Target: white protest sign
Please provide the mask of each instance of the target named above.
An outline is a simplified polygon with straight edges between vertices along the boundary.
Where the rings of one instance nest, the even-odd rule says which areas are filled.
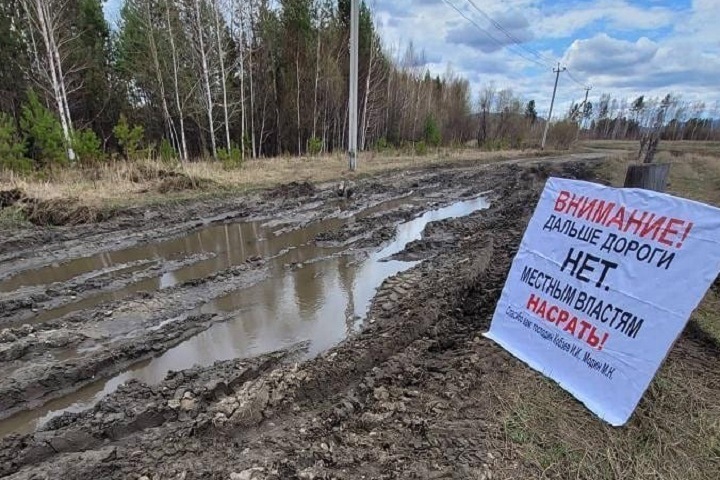
[[[550,178],[547,183],[514,260],[487,336],[535,369],[552,378],[600,417],[616,427],[626,423],[669,350],[720,270],[720,209],[659,193],[637,189],[616,189],[585,182]]]

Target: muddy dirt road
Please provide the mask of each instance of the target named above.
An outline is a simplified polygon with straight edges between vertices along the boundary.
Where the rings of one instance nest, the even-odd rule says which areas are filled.
[[[563,158],[396,173],[358,181],[351,199],[338,198],[333,185],[294,184],[242,198],[133,211],[98,225],[16,232],[1,239],[0,249],[0,475],[15,478],[238,478],[492,478],[492,472],[522,473],[527,466],[503,450],[493,405],[483,383],[508,375],[533,375],[503,351],[482,337],[528,217],[548,175],[590,179],[601,155],[589,154]]]

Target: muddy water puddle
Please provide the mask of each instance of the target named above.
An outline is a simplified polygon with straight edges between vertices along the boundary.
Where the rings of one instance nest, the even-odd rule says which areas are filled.
[[[94,272],[111,270],[118,267],[145,262],[166,261],[175,260],[193,255],[211,253],[226,258],[228,262],[241,262],[251,257],[265,255],[285,245],[297,245],[299,239],[294,237],[306,233],[313,235],[339,227],[353,215],[344,214],[313,223],[304,228],[285,231],[280,235],[275,235],[280,229],[272,224],[278,222],[248,221],[224,224],[213,224],[207,221],[205,226],[182,236],[164,241],[86,256],[32,270],[22,271],[0,282],[0,292],[10,292],[26,286],[48,285],[58,282],[66,282],[77,277]],[[359,212],[355,217],[360,217],[395,208],[404,203],[412,202],[413,198],[407,196],[379,202]],[[345,214],[345,204],[338,201],[338,209]],[[221,216],[210,220],[223,220]]]
[[[455,203],[446,207],[426,212],[413,220],[398,225],[394,239],[379,250],[360,256],[348,253],[339,248],[327,249],[315,246],[312,240],[319,231],[317,225],[297,243],[282,254],[274,256],[270,262],[271,276],[254,285],[219,297],[190,313],[220,313],[231,316],[229,320],[215,324],[203,332],[170,349],[153,359],[141,362],[109,380],[99,381],[35,410],[21,413],[0,422],[0,436],[13,432],[30,432],[50,419],[65,412],[77,412],[89,408],[126,381],[136,379],[152,385],[162,381],[170,370],[183,370],[197,365],[208,366],[219,360],[250,357],[287,347],[301,341],[309,341],[309,355],[314,355],[336,344],[359,327],[366,314],[377,289],[387,278],[413,267],[420,262],[405,262],[387,259],[401,251],[411,242],[421,238],[422,231],[429,222],[465,216],[488,207],[487,201],[481,197]],[[181,323],[186,315],[168,320]],[[282,248],[291,247],[283,242]]]
[[[114,290],[105,290],[62,305],[35,313],[31,317],[21,316],[14,322],[7,322],[7,326],[18,326],[25,323],[41,323],[108,302],[122,300],[137,292],[162,290],[189,281],[203,278],[255,257],[272,258],[312,242],[318,234],[336,230],[361,218],[396,209],[402,205],[415,203],[417,199],[406,196],[376,203],[354,215],[346,212],[339,203],[340,214],[310,224],[301,228],[288,227],[286,223],[254,221],[208,226],[176,239],[95,255],[20,273],[0,283],[0,292],[9,291],[25,286],[48,285],[54,282],[68,281],[80,276],[89,276],[98,271],[109,271],[108,275],[118,272],[127,273],[129,264],[146,264],[150,266],[186,259],[196,256],[204,259],[158,274],[153,273]]]

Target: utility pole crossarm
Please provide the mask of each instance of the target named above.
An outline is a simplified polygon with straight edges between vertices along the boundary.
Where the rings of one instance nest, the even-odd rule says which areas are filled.
[[[560,73],[566,70],[566,67],[561,67],[559,62],[557,68],[552,70],[556,75],[550,108],[544,131],[541,145],[541,149],[544,150],[546,144],[546,140],[552,116],[555,98],[558,85],[559,77]]]

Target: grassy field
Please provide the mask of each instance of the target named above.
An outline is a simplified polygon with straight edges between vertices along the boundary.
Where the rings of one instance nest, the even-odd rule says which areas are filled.
[[[653,382],[628,425],[620,428],[613,428],[601,422],[553,382],[536,373],[508,378],[507,383],[494,388],[496,398],[502,407],[502,421],[507,451],[532,470],[542,472],[541,478],[626,479],[717,479],[720,472],[720,372],[717,353],[720,345],[720,292],[713,287],[691,318],[714,342],[713,353],[700,353],[696,344],[680,342],[673,350]],[[669,193],[720,206],[720,144],[695,145],[685,142],[663,144],[656,161],[672,163]],[[622,185],[627,165],[633,160],[634,153],[629,152],[603,164],[599,170],[600,175],[617,186]],[[593,142],[582,146],[596,149],[633,150],[638,146],[625,142]]]
[[[691,153],[699,154],[716,155],[720,152],[720,142],[708,141],[681,141],[663,142],[661,141],[658,147],[658,152],[667,152],[676,156]],[[598,150],[625,150],[631,152],[637,152],[639,145],[639,141],[612,141],[599,140],[595,141],[584,141],[577,145],[581,148],[588,148]]]

